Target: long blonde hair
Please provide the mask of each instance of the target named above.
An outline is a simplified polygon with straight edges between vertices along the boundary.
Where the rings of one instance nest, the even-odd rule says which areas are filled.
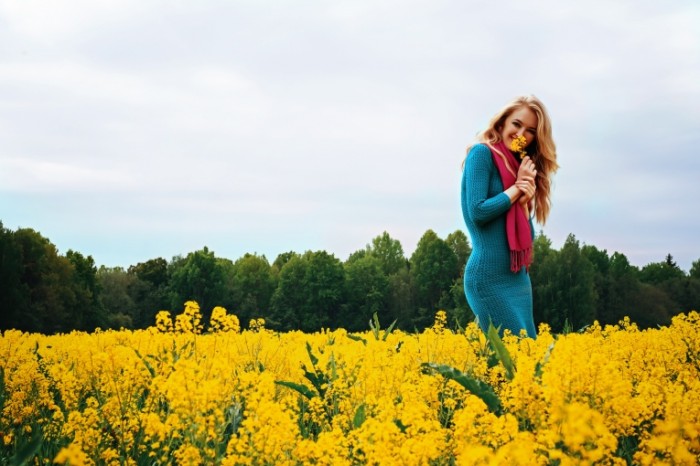
[[[486,129],[477,135],[477,142],[486,144],[490,146],[501,141],[501,132],[506,120],[512,112],[519,108],[526,107],[533,111],[538,119],[535,139],[528,147],[528,154],[534,162],[537,172],[536,180],[535,213],[538,223],[544,225],[549,215],[551,206],[551,188],[553,175],[559,168],[557,161],[556,147],[552,137],[551,121],[544,105],[535,95],[517,97],[504,107],[492,117]]]

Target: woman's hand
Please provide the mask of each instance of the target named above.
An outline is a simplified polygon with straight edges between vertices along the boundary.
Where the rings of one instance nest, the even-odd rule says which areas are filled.
[[[534,197],[536,191],[536,187],[534,181],[524,180],[516,181],[515,185],[522,193],[520,197],[518,198],[518,202],[525,207]]]
[[[517,178],[513,186],[512,186],[505,191],[513,204],[517,200],[528,212],[528,204],[534,196],[536,185],[535,186],[536,173],[535,164],[527,155],[522,161],[518,171]]]
[[[533,161],[529,157],[525,157],[522,162],[518,171],[518,176],[515,185],[520,191],[522,193],[518,200],[527,213],[533,205],[532,201],[534,197],[536,189],[536,185],[535,181],[537,172]]]
[[[530,157],[527,156],[523,158],[518,171],[517,178],[519,180],[524,178],[533,180],[536,178],[537,170],[536,172],[535,164]]]

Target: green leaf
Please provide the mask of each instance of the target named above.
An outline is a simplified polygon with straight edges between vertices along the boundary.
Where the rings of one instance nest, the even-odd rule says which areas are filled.
[[[489,410],[495,414],[500,415],[502,411],[501,403],[498,396],[490,385],[480,380],[463,373],[449,366],[432,363],[422,363],[423,368],[437,372],[447,379],[453,380],[458,383],[470,392],[483,400]]]
[[[298,392],[302,395],[309,399],[310,399],[318,395],[305,385],[287,381],[275,381],[275,385],[276,384],[290,388]]]
[[[389,327],[385,330],[382,340],[385,341],[390,333],[394,330],[393,329],[397,322],[397,319],[395,319]]]
[[[402,434],[405,434],[406,431],[409,426],[404,425],[400,419],[394,419],[394,423],[400,430]]]
[[[359,336],[350,334],[347,334],[347,337],[351,339],[351,340],[358,341],[362,342],[366,347],[367,343],[367,340]]]
[[[25,445],[12,457],[10,459],[9,466],[23,466],[29,464],[30,460],[36,455],[40,448],[43,440],[42,435],[41,428],[37,425],[32,434],[30,441]]]
[[[330,377],[324,374],[326,380],[332,382],[338,379],[337,371],[337,365],[335,360],[334,353],[331,353],[327,367],[327,369],[330,369]]]
[[[309,342],[307,342],[306,345],[307,353],[308,353],[313,366],[315,367],[316,366],[318,362],[318,358],[314,356],[313,351],[312,353],[312,348]]]
[[[513,380],[515,373],[515,366],[510,355],[498,334],[498,330],[490,322],[487,334],[487,338],[497,357],[503,365],[506,370],[506,376],[508,380]]]
[[[366,405],[363,403],[358,406],[358,407],[353,418],[353,426],[356,430],[358,428],[365,422],[366,418]]]
[[[319,395],[323,397],[325,393],[323,386],[327,381],[325,374],[316,372],[311,372],[305,369],[304,374],[305,378],[311,382],[314,388],[315,388]]]
[[[6,393],[5,388],[5,372],[3,367],[0,367],[0,412],[2,412],[3,408],[4,408],[6,395],[4,394]]]
[[[369,321],[369,325],[373,333],[376,340],[379,340],[379,334],[380,326],[377,312],[374,312],[372,320]]]
[[[139,351],[135,349],[135,354],[141,359],[148,370],[152,378],[155,378],[156,374],[155,370],[154,369],[150,363],[141,355]]]

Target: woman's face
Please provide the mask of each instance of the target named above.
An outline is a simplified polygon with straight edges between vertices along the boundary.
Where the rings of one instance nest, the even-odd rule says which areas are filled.
[[[535,138],[537,133],[537,128],[538,120],[537,115],[528,107],[524,106],[516,109],[507,117],[501,130],[500,134],[504,143],[509,147],[513,139],[520,136],[524,136],[526,141],[527,148]]]

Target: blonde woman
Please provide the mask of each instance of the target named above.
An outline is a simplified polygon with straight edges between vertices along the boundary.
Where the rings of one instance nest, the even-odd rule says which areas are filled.
[[[497,113],[490,121],[487,128],[477,136],[477,143],[469,147],[464,164],[461,189],[462,210],[473,248],[465,269],[464,282],[466,298],[482,330],[486,332],[491,322],[502,333],[507,329],[517,336],[524,330],[529,338],[536,338],[532,306],[532,288],[528,272],[532,259],[532,242],[534,238],[533,218],[540,224],[545,224],[550,211],[551,179],[558,168],[555,144],[552,138],[551,122],[543,103],[533,96],[517,97]]]

